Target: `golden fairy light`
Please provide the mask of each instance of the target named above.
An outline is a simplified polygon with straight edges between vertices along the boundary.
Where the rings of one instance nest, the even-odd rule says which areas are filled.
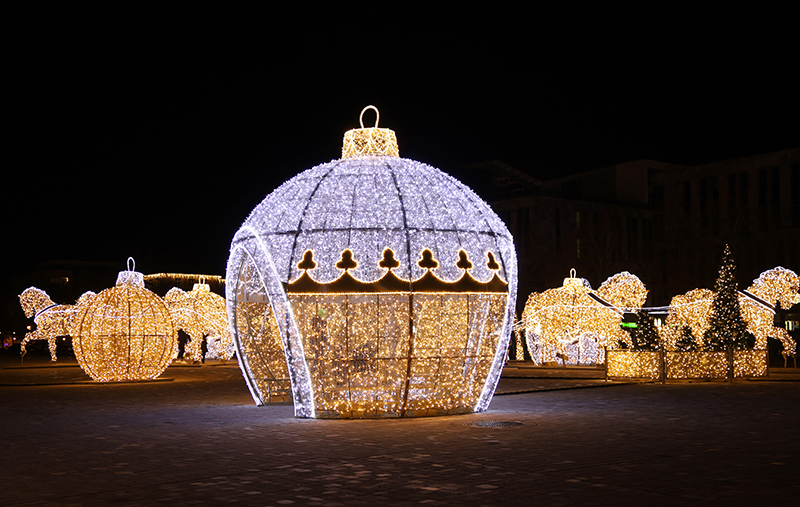
[[[660,330],[660,335],[666,349],[671,350],[679,349],[678,342],[682,335],[691,336],[694,340],[698,349],[704,348],[703,336],[710,326],[709,322],[711,305],[714,294],[711,290],[700,288],[691,290],[684,294],[672,297],[669,307],[669,312],[664,325]]]
[[[390,129],[378,128],[379,116],[378,109],[373,106],[367,106],[362,111],[359,119],[361,127],[360,129],[352,129],[346,132],[343,140],[342,159],[346,158],[362,156],[399,156],[399,152],[395,133]],[[368,110],[374,110],[376,114],[375,128],[364,128],[363,115]]]
[[[343,418],[442,415],[486,410],[494,392],[510,339],[516,288],[516,258],[511,235],[497,215],[465,185],[431,166],[399,157],[393,132],[384,128],[365,129],[361,127],[345,134],[341,159],[306,170],[274,190],[253,212],[233,238],[226,277],[229,321],[242,371],[257,404],[267,403],[275,393],[291,392],[297,417]]]
[[[533,360],[538,363],[559,362],[574,364],[591,364],[603,361],[602,347],[615,348],[621,343],[630,344],[630,335],[619,327],[624,311],[636,311],[644,304],[648,291],[638,277],[627,272],[618,273],[604,282],[595,292],[585,279],[574,277],[574,269],[569,277],[564,280],[563,286],[530,295],[523,312],[522,320],[526,330],[526,340]]]
[[[205,283],[205,278],[201,277],[200,282],[195,284],[191,291],[187,292],[177,287],[170,289],[165,296],[164,301],[169,311],[172,321],[177,329],[183,329],[189,336],[191,340],[187,345],[184,357],[192,361],[200,361],[202,340],[206,338],[208,346],[208,358],[229,359],[233,352],[228,325],[225,300],[220,296],[210,291],[210,286]]]
[[[144,287],[142,274],[133,270],[133,259],[128,258],[128,271],[120,271],[115,287],[108,288],[93,297],[84,305],[80,306],[72,327],[73,349],[80,366],[94,380],[103,382],[153,379],[162,374],[172,361],[177,344],[176,333],[167,308],[161,298]]]

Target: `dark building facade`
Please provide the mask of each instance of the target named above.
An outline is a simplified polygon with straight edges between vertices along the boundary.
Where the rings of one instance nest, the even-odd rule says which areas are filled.
[[[617,272],[628,271],[638,276],[650,291],[647,306],[667,305],[673,296],[698,287],[713,288],[725,243],[730,245],[738,267],[738,283],[744,289],[763,271],[779,265],[800,272],[800,148],[689,167],[650,160],[638,160],[544,182],[496,161],[479,164],[484,169],[490,169],[493,175],[493,207],[504,219],[515,238],[520,268],[520,309],[529,294],[560,286],[572,267],[595,287]]]

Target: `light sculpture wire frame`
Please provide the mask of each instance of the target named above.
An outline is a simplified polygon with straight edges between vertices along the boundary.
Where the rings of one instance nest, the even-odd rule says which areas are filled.
[[[142,273],[133,270],[133,259],[129,258],[127,271],[120,272],[115,286],[104,290],[79,307],[72,330],[74,352],[80,366],[93,380],[101,382],[154,379],[163,373],[173,359],[177,345],[177,336],[167,308],[161,298],[144,287]]]
[[[397,417],[485,411],[496,388],[510,336],[516,292],[516,256],[510,232],[487,204],[459,181],[428,165],[389,154],[378,153],[348,155],[304,171],[280,186],[257,206],[233,238],[226,277],[229,322],[242,369],[256,404],[266,403],[272,391],[291,390],[297,417]],[[390,275],[406,285],[386,290],[372,290]],[[310,292],[292,289],[303,277],[317,285]],[[500,293],[487,289],[495,278],[505,285]],[[477,283],[459,290],[467,276]],[[423,290],[428,282],[439,287],[434,293]]]
[[[719,351],[708,351],[703,336],[709,328],[714,292],[707,289],[694,289],[672,298],[666,323],[658,329],[662,347],[658,352],[623,350],[609,352],[608,377],[642,377],[656,379],[662,376],[666,380],[674,379],[755,378],[768,376],[767,337],[775,337],[782,342],[786,355],[795,354],[796,344],[785,329],[774,325],[775,303],[779,301],[785,309],[800,302],[800,277],[791,270],[781,267],[777,267],[764,272],[744,291],[739,291],[738,300],[747,331],[753,334],[755,341],[752,349]]]

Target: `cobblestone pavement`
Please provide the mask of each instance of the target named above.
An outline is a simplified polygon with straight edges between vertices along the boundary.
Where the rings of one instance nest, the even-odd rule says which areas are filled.
[[[55,367],[33,365],[20,368],[6,363],[0,374],[0,430],[3,434],[0,503],[5,506],[186,505],[547,505],[798,505],[800,462],[800,381],[713,382],[689,384],[630,384],[599,388],[570,389],[566,387],[610,384],[583,379],[502,379],[499,391],[527,388],[531,393],[497,395],[486,414],[399,420],[303,420],[294,418],[291,405],[255,407],[236,364],[170,367],[160,381],[106,385],[92,384],[74,363]]]

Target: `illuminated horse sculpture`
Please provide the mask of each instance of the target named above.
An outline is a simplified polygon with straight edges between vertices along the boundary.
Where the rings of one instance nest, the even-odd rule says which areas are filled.
[[[621,272],[609,278],[594,292],[585,280],[573,276],[565,279],[562,287],[530,294],[521,318],[526,330],[526,340],[533,359],[536,363],[552,362],[560,359],[566,363],[595,363],[604,361],[600,347],[616,348],[620,341],[630,345],[630,335],[620,328],[623,310],[635,310],[641,308],[646,299],[648,291],[638,277],[627,272]]]
[[[229,331],[225,301],[222,297],[210,291],[208,286],[201,277],[201,283],[195,284],[192,291],[186,292],[179,288],[173,288],[168,291],[164,299],[175,327],[182,329],[190,336],[191,340],[186,346],[185,357],[192,361],[198,361],[202,358],[201,346],[203,337],[207,335],[208,358],[230,359],[233,352],[232,341]]]
[[[768,337],[774,337],[781,341],[784,347],[784,358],[795,357],[796,346],[794,341],[783,327],[774,327],[775,303],[780,302],[782,308],[788,308],[800,302],[800,277],[791,270],[779,267],[764,272],[745,290],[739,293],[739,302],[742,316],[747,325],[747,330],[755,336],[755,349],[766,350]],[[696,289],[675,297],[671,300],[669,316],[666,321],[666,326],[662,327],[662,334],[668,349],[675,349],[680,327],[690,326],[700,349],[703,345],[703,335],[710,326],[711,307],[715,293],[707,289]]]
[[[703,336],[710,326],[710,310],[714,295],[713,291],[706,289],[694,289],[682,295],[674,296],[670,302],[668,315],[665,321],[665,325],[660,328],[659,333],[667,350],[676,350],[683,328],[689,328],[699,349],[703,349]]]
[[[781,267],[777,267],[762,273],[744,293],[739,297],[742,314],[748,325],[748,329],[756,338],[755,349],[767,349],[767,337],[773,337],[781,341],[784,347],[783,353],[784,358],[796,356],[796,344],[784,327],[774,327],[775,303],[780,302],[782,308],[786,309],[800,302],[800,277],[791,270]]]
[[[26,355],[26,343],[35,340],[47,340],[52,362],[57,360],[56,353],[57,337],[70,335],[72,321],[80,306],[86,303],[96,293],[89,291],[83,294],[79,299],[76,305],[61,305],[54,303],[44,290],[33,287],[29,287],[19,296],[21,305],[27,318],[33,317],[37,327],[35,331],[26,334],[21,344],[21,355]]]

